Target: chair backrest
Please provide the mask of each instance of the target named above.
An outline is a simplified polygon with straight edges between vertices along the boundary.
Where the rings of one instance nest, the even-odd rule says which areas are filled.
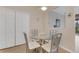
[[[25,40],[26,48],[30,48],[28,46],[27,34],[24,32],[23,32]]]
[[[62,35],[62,33],[57,33],[53,35],[52,34],[51,45],[51,51],[54,49],[59,47],[60,42]]]
[[[38,29],[35,29],[31,31],[32,40],[33,39],[37,39],[38,35]]]

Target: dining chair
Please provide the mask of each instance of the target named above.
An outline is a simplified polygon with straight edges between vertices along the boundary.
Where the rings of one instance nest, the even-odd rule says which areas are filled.
[[[50,40],[46,45],[45,43],[42,47],[46,52],[51,53],[57,53],[59,48],[60,41],[62,36],[62,33],[55,33],[57,34],[52,34],[52,36]]]
[[[28,52],[32,53],[30,52],[36,52],[35,49],[40,47],[40,45],[35,41],[30,40],[27,38],[27,34],[24,32],[23,31],[24,34],[26,47],[26,53],[30,53]]]
[[[54,52],[58,52],[59,48],[60,41],[62,36],[62,33],[57,33],[53,35],[52,34],[51,44],[50,53]]]
[[[38,38],[38,29],[34,29],[32,30],[31,31],[31,37],[32,39],[37,40]]]

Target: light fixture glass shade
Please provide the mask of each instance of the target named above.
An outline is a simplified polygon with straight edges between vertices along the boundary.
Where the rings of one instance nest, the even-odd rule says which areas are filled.
[[[46,11],[47,9],[47,7],[41,7],[42,12],[43,11]]]

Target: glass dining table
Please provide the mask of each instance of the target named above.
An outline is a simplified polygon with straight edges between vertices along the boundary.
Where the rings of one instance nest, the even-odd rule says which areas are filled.
[[[47,44],[49,40],[47,36],[44,36],[47,34],[42,34],[44,33],[40,34],[41,35],[37,38],[39,39],[35,41],[37,41],[37,44],[38,42],[40,46],[39,51],[41,54],[43,51],[42,45],[45,44]]]

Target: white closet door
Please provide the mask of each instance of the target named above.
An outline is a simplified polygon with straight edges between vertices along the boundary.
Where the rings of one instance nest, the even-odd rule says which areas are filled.
[[[5,37],[6,39],[5,30],[6,30],[5,27],[5,9],[0,7],[0,49],[8,47],[7,46],[6,41]]]
[[[2,8],[0,6],[0,49],[11,47],[15,45],[15,31],[14,27],[15,23],[14,24],[15,19],[14,15],[15,15],[13,11],[9,10],[10,9]]]
[[[23,32],[26,32],[27,34],[28,28],[29,21],[28,23],[29,18],[28,14],[26,14],[22,12],[16,12],[16,45],[24,44],[25,42],[24,36]]]
[[[6,26],[5,24],[6,28],[6,36],[7,42],[6,40],[7,47],[11,47],[15,45],[15,12],[11,10],[7,9],[6,10],[6,18],[5,16],[6,20]]]

